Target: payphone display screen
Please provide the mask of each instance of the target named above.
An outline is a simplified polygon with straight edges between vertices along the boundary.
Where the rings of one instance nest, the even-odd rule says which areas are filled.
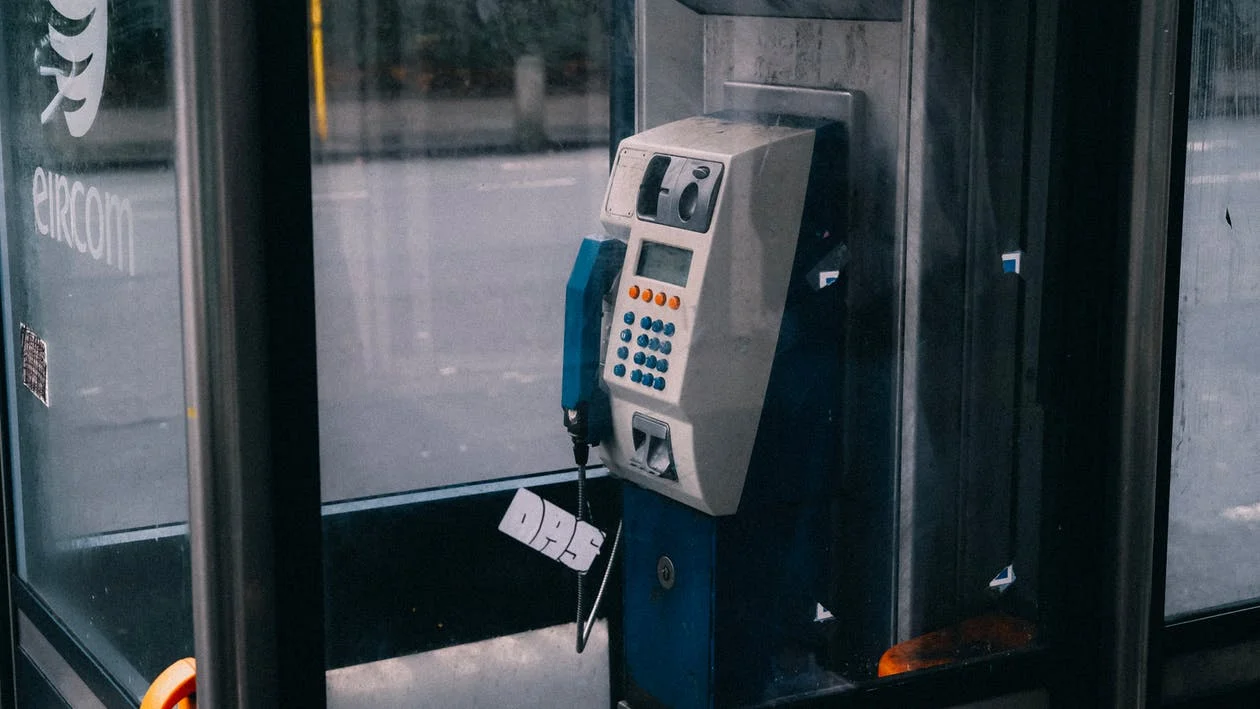
[[[689,250],[660,243],[644,241],[642,245],[635,274],[681,287],[686,287],[693,253]]]

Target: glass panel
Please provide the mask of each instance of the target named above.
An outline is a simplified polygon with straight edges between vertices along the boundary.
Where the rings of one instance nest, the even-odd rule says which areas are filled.
[[[547,324],[562,321],[563,287],[573,256],[573,234],[596,232],[607,172],[606,47],[599,4],[565,0],[547,3],[464,3],[369,0],[357,3],[323,3],[316,76],[314,193],[322,472],[325,500],[360,497],[562,468],[573,464],[567,443],[555,435],[561,340]],[[536,5],[551,8],[545,19],[520,11]]]
[[[1260,245],[1255,238],[1260,181],[1260,5],[1220,0],[1196,0],[1195,11],[1178,320],[1166,598],[1165,611],[1170,617],[1260,597],[1260,565],[1251,551],[1260,545],[1260,478],[1254,471],[1260,452],[1260,344],[1254,324],[1260,315]]]
[[[166,83],[168,20],[164,1],[111,3],[106,0],[15,0],[0,7],[4,93],[0,122],[4,143],[3,304],[9,417],[19,574],[134,696],[140,697],[152,677],[173,660],[193,653],[186,533],[187,489],[174,177],[172,171],[172,116]]]
[[[311,6],[314,234],[322,476],[328,604],[329,703],[344,709],[388,703],[446,706],[519,705],[608,706],[607,626],[599,621],[585,654],[573,661],[573,583],[571,572],[549,560],[522,555],[496,527],[519,483],[493,480],[542,473],[528,482],[556,503],[572,496],[572,474],[547,475],[573,466],[572,447],[560,426],[559,391],[565,280],[573,263],[575,235],[596,232],[608,171],[608,93],[604,4],[575,0],[457,3],[440,0],[315,1]],[[612,520],[609,488],[592,483],[592,507],[605,521]]]

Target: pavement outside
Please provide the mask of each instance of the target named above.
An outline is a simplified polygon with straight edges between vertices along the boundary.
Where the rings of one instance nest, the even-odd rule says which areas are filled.
[[[418,98],[346,100],[329,101],[327,112],[328,136],[320,138],[312,106],[310,125],[314,160],[383,155],[393,156],[514,151],[518,142],[512,97],[485,98]],[[111,162],[169,163],[173,158],[174,115],[170,108],[102,109],[92,132],[71,146],[79,158],[96,163]],[[606,142],[609,122],[608,93],[602,92],[554,95],[545,99],[545,131],[549,145],[573,147]]]

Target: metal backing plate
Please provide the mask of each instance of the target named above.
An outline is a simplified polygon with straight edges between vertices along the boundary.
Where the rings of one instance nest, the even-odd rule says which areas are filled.
[[[725,81],[724,85],[724,108],[762,113],[778,113],[837,120],[850,127],[854,125],[859,95],[848,91],[781,86],[733,81]]]

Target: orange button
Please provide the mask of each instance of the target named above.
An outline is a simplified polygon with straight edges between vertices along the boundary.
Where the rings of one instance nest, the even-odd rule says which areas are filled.
[[[645,302],[651,302],[653,297],[653,291],[650,289],[644,289],[642,292],[642,300]]]
[[[631,285],[628,290],[628,294],[631,299],[636,299],[639,297],[640,289],[637,285]]]
[[[681,302],[679,296],[671,296],[668,301],[668,308],[675,310],[679,309]]]
[[[663,306],[666,302],[666,295],[662,292],[658,292],[655,297],[655,303],[659,306]]]

